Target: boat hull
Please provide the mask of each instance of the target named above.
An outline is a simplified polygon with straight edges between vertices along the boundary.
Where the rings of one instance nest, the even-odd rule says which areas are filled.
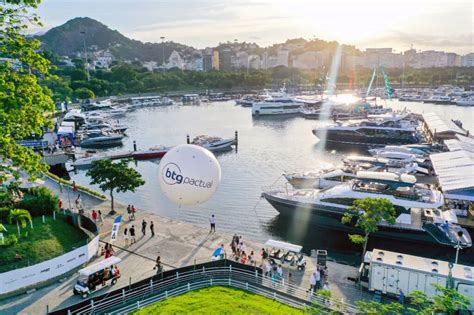
[[[361,233],[363,231],[351,225],[343,224],[341,221],[343,214],[339,208],[318,208],[314,205],[300,203],[280,198],[264,193],[263,196],[282,216],[290,216],[298,220],[307,222],[310,221],[318,225],[326,228],[338,230],[351,233]],[[385,238],[423,243],[427,243],[439,245],[445,245],[438,242],[425,231],[421,229],[417,230],[385,226],[379,226],[379,230],[372,234],[375,236]]]
[[[325,141],[331,143],[338,143],[356,145],[363,145],[370,146],[377,145],[384,146],[389,145],[393,145],[414,144],[420,141],[415,137],[406,137],[402,138],[392,137],[370,136],[358,135],[346,135],[342,136],[338,134],[327,133],[324,137]],[[317,131],[313,129],[313,134],[317,137],[321,139],[323,136]]]
[[[150,151],[149,152],[145,151],[142,152],[138,151],[133,153],[132,156],[135,160],[140,160],[157,159],[161,158],[168,152],[164,150],[162,151],[154,151],[156,152]]]

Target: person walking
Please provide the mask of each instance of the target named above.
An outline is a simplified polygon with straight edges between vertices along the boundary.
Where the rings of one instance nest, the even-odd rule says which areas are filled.
[[[279,281],[282,285],[284,285],[283,272],[282,266],[280,263],[277,268],[277,270]]]
[[[142,225],[142,233],[144,237],[146,234],[146,229],[147,223],[143,218]]]
[[[405,306],[405,296],[402,290],[400,288],[399,291],[398,302],[403,306]]]
[[[130,245],[136,243],[135,229],[133,224],[129,231],[130,233],[130,241],[131,239]]]
[[[212,214],[209,220],[210,224],[210,230],[209,234],[210,233],[214,232],[214,234],[216,230],[215,229],[216,220],[214,214]]]
[[[103,224],[103,216],[101,210],[98,210],[98,222],[101,224]]]
[[[271,275],[272,265],[270,261],[268,259],[265,264],[265,275],[266,277],[270,277]]]
[[[91,216],[95,224],[96,223],[97,225],[97,212],[94,210],[92,210]]]
[[[310,287],[308,291],[312,295],[315,290],[317,282],[316,277],[316,271],[314,271],[311,276],[310,279]]]
[[[132,216],[131,205],[128,205],[127,208],[127,212],[129,221],[133,220],[132,219]]]
[[[263,248],[262,247],[261,256],[261,266],[263,266],[264,262],[268,259],[268,255],[267,251]]]
[[[155,267],[152,269],[156,269],[156,274],[161,274],[159,273],[163,272],[163,267],[161,262],[161,258],[162,257],[158,256],[155,263]]]
[[[151,237],[154,237],[155,235],[154,229],[154,225],[153,221],[150,221],[150,227]]]
[[[132,205],[131,208],[131,219],[134,220],[135,220],[136,207],[135,209],[134,205]]]
[[[129,241],[128,228],[125,228],[123,232],[123,236],[125,244],[125,246],[128,246],[129,245]]]
[[[321,273],[318,267],[315,272],[315,278],[316,282],[315,289],[316,290],[320,288],[321,288]]]

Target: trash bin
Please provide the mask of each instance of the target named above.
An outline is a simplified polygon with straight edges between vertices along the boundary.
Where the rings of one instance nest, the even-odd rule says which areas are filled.
[[[325,250],[317,250],[316,252],[317,264],[322,266],[324,267],[326,266],[327,258],[327,251]]]

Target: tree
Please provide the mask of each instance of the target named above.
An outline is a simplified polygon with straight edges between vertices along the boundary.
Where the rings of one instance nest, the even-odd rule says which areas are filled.
[[[110,160],[99,160],[93,162],[91,167],[86,174],[92,179],[91,184],[98,184],[102,191],[109,191],[111,199],[111,209],[110,214],[115,214],[114,205],[114,199],[113,194],[114,190],[118,192],[124,192],[129,191],[134,192],[136,188],[137,188],[145,183],[139,172],[132,168],[128,167],[129,160],[123,160],[117,163]]]
[[[374,301],[368,301],[360,300],[356,302],[357,307],[361,314],[374,315],[394,315],[403,314],[404,307],[400,303],[394,302],[387,304],[381,303]]]
[[[364,235],[365,236],[349,234],[349,237],[353,243],[359,244],[363,244],[363,250],[362,257],[364,257],[366,252],[369,235],[374,232],[378,231],[378,224],[384,220],[390,224],[395,224],[395,217],[396,213],[395,209],[389,200],[384,198],[365,198],[363,199],[359,199],[354,201],[352,206],[347,209],[341,221],[345,224],[350,224],[355,219],[355,226],[363,231]]]
[[[26,36],[28,25],[41,25],[39,18],[34,14],[29,14],[28,10],[37,8],[41,0],[4,0],[0,6],[0,56],[8,58],[6,62],[0,62],[0,127],[0,157],[7,160],[11,160],[13,166],[17,166],[27,172],[33,178],[37,177],[40,172],[47,169],[47,165],[41,162],[41,157],[25,147],[18,145],[17,141],[33,135],[41,135],[44,126],[51,126],[51,114],[54,110],[53,100],[45,92],[38,81],[38,77],[47,78],[49,73],[50,62],[39,53],[40,41]]]
[[[87,88],[79,88],[74,91],[75,98],[76,97],[82,100],[95,98],[94,92]]]
[[[397,302],[388,303],[388,304],[372,301],[357,301],[356,303],[359,311],[363,314],[384,315],[407,314],[420,315],[443,314],[452,315],[456,314],[460,311],[464,311],[468,309],[470,302],[469,298],[452,288],[446,288],[438,284],[433,284],[438,294],[431,298],[421,291],[414,291],[409,294],[407,300],[410,304],[405,308]]]
[[[9,214],[8,217],[8,222],[12,225],[14,220],[17,223],[18,235],[20,238],[20,224],[22,228],[26,227],[27,222],[31,222],[32,218],[29,212],[29,211],[22,209],[12,209]]]

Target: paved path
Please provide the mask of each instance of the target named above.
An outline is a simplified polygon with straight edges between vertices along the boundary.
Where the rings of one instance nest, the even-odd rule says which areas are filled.
[[[130,221],[122,205],[117,204],[117,210],[123,214],[124,223],[121,227],[119,237],[115,243],[117,256],[124,260],[119,264],[123,275],[115,287],[106,288],[97,294],[102,294],[109,290],[117,288],[153,275],[154,261],[159,254],[165,264],[165,269],[193,264],[210,260],[212,252],[224,243],[227,255],[231,253],[229,245],[232,235],[218,232],[210,234],[207,228],[177,221],[140,211],[136,214],[136,220]],[[73,295],[72,288],[77,278],[77,273],[67,278],[64,282],[56,283],[40,289],[30,294],[25,294],[0,301],[0,314],[44,314],[48,308],[52,310],[62,308],[68,305],[79,302],[81,298]],[[356,268],[335,263],[328,261],[330,288],[334,297],[341,298],[346,302],[353,303],[361,298],[370,299],[372,294],[359,290],[352,282],[347,280],[348,277],[356,277]],[[300,285],[304,288],[309,288],[309,277],[315,266],[311,259],[307,259],[308,265],[305,272],[298,271],[294,269],[283,271],[286,278],[289,272],[293,273],[295,284]],[[86,208],[101,209],[105,215],[110,208],[110,203],[82,194],[81,197]],[[125,245],[122,235],[124,226],[130,227],[135,224],[137,243],[129,246]],[[115,216],[106,216],[104,222],[100,227],[101,238],[104,242],[109,240],[111,226]],[[260,243],[245,239],[245,234],[243,236],[247,254],[253,250],[260,261],[259,251],[263,247]],[[143,219],[147,221],[146,235],[142,236],[141,223]],[[152,237],[149,229],[150,221],[154,222],[156,236]],[[46,185],[59,193],[59,187],[53,183],[47,181]],[[68,191],[64,188],[61,198],[67,197]],[[123,251],[117,247],[127,248]],[[129,252],[130,251],[141,255],[139,256]],[[104,258],[98,257],[96,262]]]

